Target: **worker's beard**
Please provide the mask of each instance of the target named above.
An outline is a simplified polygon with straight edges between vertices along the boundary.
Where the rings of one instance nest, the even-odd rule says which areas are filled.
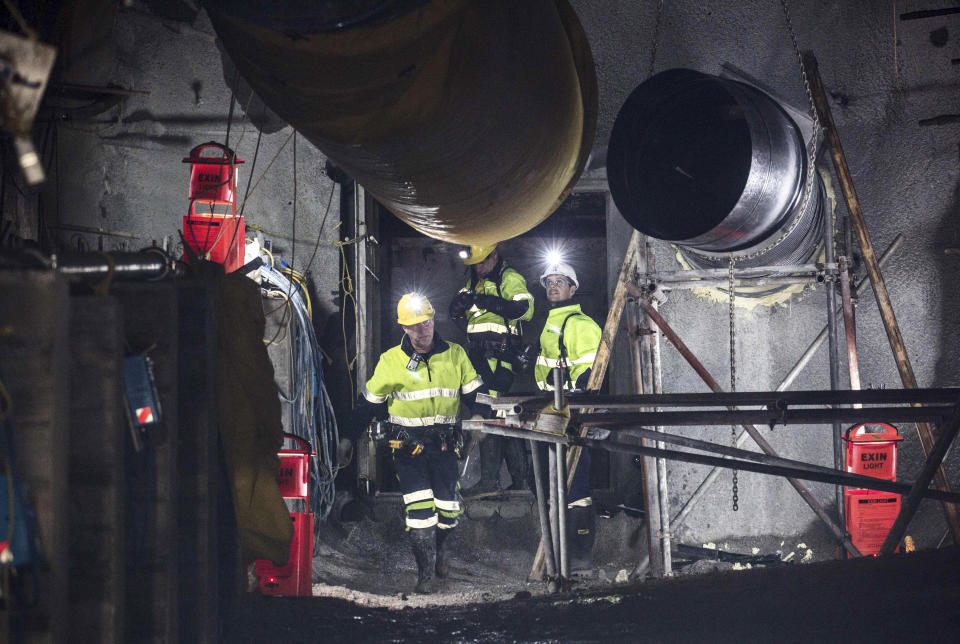
[[[411,337],[411,345],[416,352],[422,354],[427,353],[433,348],[433,334],[428,335],[424,334],[424,336],[415,338]]]

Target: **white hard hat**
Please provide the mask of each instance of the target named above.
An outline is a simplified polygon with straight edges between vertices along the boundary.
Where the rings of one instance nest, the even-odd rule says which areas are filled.
[[[559,263],[548,265],[540,277],[540,283],[545,289],[545,279],[550,275],[562,275],[566,277],[572,282],[575,287],[579,288],[579,283],[575,271],[572,266],[564,262],[559,262]]]

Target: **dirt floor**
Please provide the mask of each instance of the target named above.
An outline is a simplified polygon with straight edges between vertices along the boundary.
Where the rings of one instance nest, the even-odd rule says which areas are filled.
[[[558,642],[630,641],[635,642],[957,642],[960,627],[960,549],[954,547],[891,557],[822,562],[719,572],[544,596],[520,595],[494,601],[397,609],[375,603],[363,606],[364,592],[353,595],[361,602],[327,596],[304,599],[248,596],[229,625],[225,642],[279,641],[284,643],[353,641]]]
[[[440,582],[436,594],[418,595],[411,592],[416,576],[416,568],[399,512],[399,507],[385,502],[374,510],[374,516],[358,522],[322,527],[320,553],[313,561],[314,596],[348,599],[360,605],[394,609],[502,601],[518,596],[539,596],[550,592],[546,583],[528,581],[539,534],[532,512],[533,496],[517,494],[494,500],[467,502],[467,513],[450,539],[451,559],[451,576]],[[579,589],[609,586],[616,578],[626,582],[636,563],[635,557],[618,563],[606,561],[591,578],[578,578],[573,585]]]
[[[387,499],[365,509],[363,519],[350,523],[327,522],[321,526],[320,553],[314,560],[314,598],[270,598],[253,593],[245,596],[223,639],[229,642],[364,642],[368,641],[539,642],[649,641],[654,642],[925,642],[958,641],[960,629],[960,548],[933,550],[881,559],[833,560],[835,547],[829,543],[791,543],[772,535],[735,542],[696,545],[767,558],[765,565],[677,557],[675,578],[655,579],[635,574],[642,521],[620,514],[603,520],[595,553],[596,572],[591,578],[577,579],[564,592],[552,593],[545,582],[529,582],[528,577],[539,534],[528,495],[471,503],[452,541],[452,573],[431,596],[411,593],[416,573],[397,503]],[[635,543],[624,552],[623,543]]]

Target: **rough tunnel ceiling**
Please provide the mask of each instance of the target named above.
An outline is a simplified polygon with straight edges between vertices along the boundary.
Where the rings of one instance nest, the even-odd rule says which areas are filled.
[[[219,36],[245,79],[270,108],[300,131],[395,214],[424,234],[451,242],[488,243],[510,238],[532,228],[554,211],[572,189],[592,150],[596,117],[596,78],[590,49],[577,18],[565,0],[532,0],[504,5],[492,12],[473,2],[433,2],[417,6],[383,24],[362,24],[341,31],[302,35],[296,39],[231,15],[225,4],[212,2],[208,9]]]

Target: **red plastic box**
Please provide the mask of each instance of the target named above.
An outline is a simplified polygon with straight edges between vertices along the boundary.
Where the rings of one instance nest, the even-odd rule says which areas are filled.
[[[309,512],[290,513],[294,528],[289,561],[283,566],[275,566],[272,562],[265,560],[256,560],[256,574],[258,578],[258,589],[262,594],[276,596],[312,596],[312,588],[313,514]]]
[[[185,241],[199,257],[224,265],[225,272],[233,272],[244,264],[245,227],[243,217],[191,213],[183,217],[183,236]]]

